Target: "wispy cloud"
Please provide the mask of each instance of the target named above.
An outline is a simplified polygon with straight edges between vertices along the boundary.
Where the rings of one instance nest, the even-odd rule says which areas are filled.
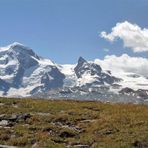
[[[104,32],[106,31],[101,32],[100,36],[105,39],[111,41],[109,42],[113,42],[117,39],[119,39],[123,40],[124,46],[125,47],[127,47],[133,50],[133,52],[141,52],[148,51],[148,29],[146,28],[142,28],[137,25],[138,24],[133,24],[127,21],[123,22],[117,23],[115,27],[113,27],[111,33]]]

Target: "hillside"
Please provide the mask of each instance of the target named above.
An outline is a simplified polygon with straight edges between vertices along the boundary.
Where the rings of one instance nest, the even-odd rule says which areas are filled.
[[[0,98],[0,145],[6,145],[20,147],[47,148],[45,147],[54,148],[70,147],[93,148],[121,148],[144,148],[148,147],[148,105],[121,104],[114,104],[97,102],[85,101],[44,100],[34,99],[16,99]]]

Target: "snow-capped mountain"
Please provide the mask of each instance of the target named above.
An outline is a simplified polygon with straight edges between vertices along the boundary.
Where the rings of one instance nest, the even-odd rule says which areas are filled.
[[[35,93],[48,91],[51,88],[55,88],[62,87],[63,85],[63,81],[65,77],[59,70],[55,64],[49,60],[40,58],[40,57],[33,52],[33,50],[21,44],[17,43],[14,43],[4,48],[0,48],[0,80],[1,84],[0,85],[0,89],[1,95],[16,96],[27,96]]]
[[[98,99],[111,100],[115,99],[116,101],[125,100],[132,100],[132,102],[134,98],[138,98],[134,100],[148,100],[148,79],[144,77],[134,73],[121,73],[113,71],[105,70],[96,62],[88,61],[81,57],[78,60],[77,64],[71,65],[63,65],[57,64],[48,59],[41,58],[30,48],[23,45],[19,43],[14,43],[8,46],[0,48],[0,96],[7,96],[24,97],[31,96],[59,98],[59,97],[87,99]]]

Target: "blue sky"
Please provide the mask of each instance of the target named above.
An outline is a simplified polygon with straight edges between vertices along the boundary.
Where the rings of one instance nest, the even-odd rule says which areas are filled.
[[[142,28],[148,28],[148,21],[147,17],[148,11],[148,0],[0,0],[0,46],[4,46],[11,43],[15,42],[19,42],[26,45],[31,47],[37,54],[47,58],[49,58],[58,63],[75,63],[80,55],[89,60],[97,58],[103,59],[105,55],[110,55],[114,54],[118,56],[123,55],[121,54],[126,53],[131,56],[137,56],[148,57],[148,52],[144,52],[134,53],[130,48],[124,48],[122,40],[116,41],[112,43],[109,42],[99,36],[99,32],[105,31],[109,33],[111,32],[111,28],[115,26],[117,22],[122,22],[127,21],[134,24],[135,23]],[[103,50],[105,49],[109,49],[109,51]]]

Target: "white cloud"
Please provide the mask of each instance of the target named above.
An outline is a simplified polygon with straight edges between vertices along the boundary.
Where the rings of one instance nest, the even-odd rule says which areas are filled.
[[[148,59],[140,57],[131,57],[126,54],[122,54],[124,55],[117,57],[119,56],[113,55],[107,55],[104,59],[104,60],[97,59],[96,58],[95,63],[99,64],[102,68],[108,70],[106,69],[110,70],[115,73],[122,72],[126,72],[135,73],[143,76],[148,77]]]
[[[103,38],[108,40],[112,42],[116,40],[116,39],[120,39],[123,40],[124,46],[125,47],[131,48],[134,52],[141,52],[148,51],[148,30],[147,28],[143,28],[143,29],[136,24],[133,24],[127,21],[119,23],[118,22],[114,28],[113,26],[111,33],[104,32],[106,31],[101,32],[100,36]]]

